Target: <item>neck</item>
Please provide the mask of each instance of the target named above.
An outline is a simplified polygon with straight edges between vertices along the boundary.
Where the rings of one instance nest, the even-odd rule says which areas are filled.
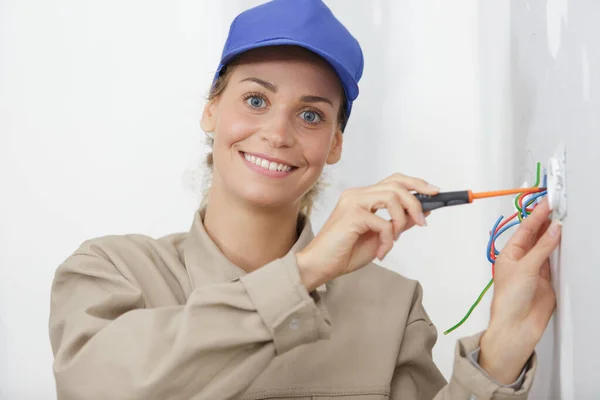
[[[299,210],[296,206],[283,209],[277,208],[256,207],[232,198],[213,187],[208,194],[208,204],[205,211],[203,223],[206,231],[222,252],[232,263],[247,272],[253,271],[278,258],[285,256],[296,241],[298,236],[297,229],[298,214]]]

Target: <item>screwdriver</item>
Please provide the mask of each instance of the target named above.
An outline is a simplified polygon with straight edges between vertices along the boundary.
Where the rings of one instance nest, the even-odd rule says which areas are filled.
[[[444,207],[466,204],[472,203],[475,199],[479,199],[503,196],[528,192],[529,193],[538,193],[547,189],[534,187],[532,188],[523,188],[504,190],[474,193],[470,190],[447,192],[443,192],[433,196],[417,193],[415,195],[422,205],[424,213],[425,212]]]

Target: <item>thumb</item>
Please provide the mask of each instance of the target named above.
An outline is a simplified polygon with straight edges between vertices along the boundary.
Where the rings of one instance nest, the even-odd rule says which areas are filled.
[[[539,274],[540,268],[544,265],[545,261],[549,258],[553,251],[558,247],[562,231],[562,225],[560,221],[554,220],[530,251],[524,256],[521,262],[528,271],[533,274]]]

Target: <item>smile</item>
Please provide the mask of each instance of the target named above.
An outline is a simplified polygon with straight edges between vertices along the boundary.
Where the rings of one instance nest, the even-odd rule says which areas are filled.
[[[289,172],[295,168],[293,166],[281,163],[275,161],[271,161],[257,156],[242,152],[243,156],[246,160],[248,162],[256,166],[268,171]]]

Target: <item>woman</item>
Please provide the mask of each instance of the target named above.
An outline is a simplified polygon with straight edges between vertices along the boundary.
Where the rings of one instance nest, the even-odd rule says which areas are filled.
[[[556,305],[549,281],[548,256],[559,243],[560,225],[548,224],[549,208],[544,202],[526,219],[497,260],[494,298],[490,326],[484,333],[458,341],[454,373],[448,385],[433,363],[431,353],[437,334],[421,303],[422,291],[419,284],[371,263],[384,257],[402,233],[415,224],[426,225],[422,208],[411,192],[434,194],[439,190],[422,180],[397,174],[371,186],[346,191],[318,235],[313,237],[307,216],[313,192],[325,164],[334,164],[341,158],[343,132],[356,96],[364,62],[358,43],[320,0],[276,0],[240,14],[233,23],[200,125],[211,138],[213,179],[203,207],[197,213],[190,232],[154,239],[139,235],[105,237],[86,242],[58,268],[52,290],[50,333],[55,358],[54,369],[59,399],[261,399],[268,398],[335,399],[517,399],[526,397],[535,371],[534,350]],[[374,213],[383,207],[390,213],[389,222]]]

